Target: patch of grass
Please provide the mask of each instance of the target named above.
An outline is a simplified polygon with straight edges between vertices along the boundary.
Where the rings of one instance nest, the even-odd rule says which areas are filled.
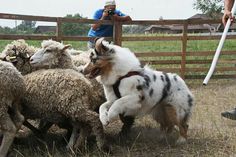
[[[236,80],[211,80],[207,86],[203,86],[201,81],[190,80],[186,82],[189,86],[195,97],[195,105],[192,116],[189,123],[188,139],[187,144],[176,146],[175,141],[178,136],[178,131],[174,131],[172,135],[166,138],[166,140],[160,140],[160,130],[159,124],[154,121],[149,115],[141,118],[137,118],[129,136],[124,139],[119,138],[118,134],[122,126],[122,122],[118,120],[108,125],[105,129],[106,134],[112,148],[112,154],[107,154],[98,150],[95,143],[95,140],[91,137],[89,147],[86,152],[80,153],[76,155],[72,152],[65,149],[66,143],[64,136],[65,136],[65,131],[54,127],[44,140],[38,139],[26,130],[25,133],[19,134],[13,145],[12,150],[16,156],[25,157],[29,157],[33,156],[38,157],[43,157],[47,156],[51,157],[55,156],[60,157],[73,157],[77,156],[88,157],[126,157],[141,156],[139,157],[148,156],[162,156],[166,157],[173,156],[184,156],[193,157],[197,156],[212,157],[210,156],[218,157],[233,156],[236,152],[236,125],[235,121],[229,120],[221,117],[221,112],[233,109],[236,103]]]

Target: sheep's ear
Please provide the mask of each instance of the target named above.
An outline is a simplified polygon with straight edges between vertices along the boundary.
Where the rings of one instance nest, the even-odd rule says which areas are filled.
[[[2,53],[0,53],[0,60],[5,60],[6,58],[6,56]]]
[[[64,51],[69,48],[71,48],[71,45],[69,44],[67,45],[65,45],[62,50],[63,51]]]

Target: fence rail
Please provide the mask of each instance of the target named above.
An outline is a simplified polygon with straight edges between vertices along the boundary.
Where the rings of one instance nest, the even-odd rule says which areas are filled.
[[[181,41],[181,52],[139,52],[135,53],[140,59],[142,63],[148,63],[160,70],[168,72],[176,72],[180,74],[182,78],[187,79],[195,79],[204,78],[212,60],[215,51],[187,51],[188,41],[195,40],[219,40],[222,35],[198,35],[188,34],[188,26],[192,25],[209,24],[217,24],[221,23],[221,19],[211,20],[192,19],[182,20],[138,20],[126,22],[114,22],[106,20],[78,19],[67,18],[57,17],[35,16],[12,14],[0,13],[0,19],[23,20],[38,21],[55,22],[57,27],[56,35],[18,35],[0,34],[0,40],[14,40],[18,39],[35,40],[44,40],[51,39],[59,41],[86,41],[91,40],[94,38],[79,36],[67,36],[63,35],[62,28],[62,23],[72,23],[85,24],[83,23],[92,24],[97,23],[113,25],[114,29],[113,37],[108,39],[113,41],[116,45],[122,45],[123,40],[124,41]],[[182,25],[183,27],[182,34],[171,36],[122,36],[122,25]],[[232,51],[222,51],[222,55],[227,57],[220,59],[215,72],[213,78],[235,78],[236,74],[236,50]],[[228,35],[226,39],[236,39],[236,35]]]

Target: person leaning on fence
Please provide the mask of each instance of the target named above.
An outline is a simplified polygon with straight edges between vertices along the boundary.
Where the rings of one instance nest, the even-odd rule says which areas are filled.
[[[115,0],[107,0],[105,3],[104,8],[102,9],[98,9],[94,14],[93,19],[98,20],[106,20],[123,21],[130,21],[132,20],[130,16],[126,15],[120,11],[116,9],[116,4]],[[92,25],[88,33],[88,37],[112,37],[113,35],[113,25],[96,24],[92,24]],[[94,41],[92,40],[88,42],[88,48],[94,48]]]
[[[225,26],[227,22],[227,21],[230,17],[231,21],[234,21],[234,18],[231,11],[232,8],[234,3],[234,0],[225,0],[224,3],[225,4],[224,7],[224,14],[222,18],[222,22],[224,25]],[[236,120],[236,108],[232,109],[234,110],[226,111],[221,113],[222,116],[229,119]]]

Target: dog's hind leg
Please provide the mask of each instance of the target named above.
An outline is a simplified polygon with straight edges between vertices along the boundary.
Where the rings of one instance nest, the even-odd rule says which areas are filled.
[[[176,114],[175,109],[171,106],[167,104],[163,103],[162,104],[158,104],[158,105],[154,110],[153,114],[153,118],[159,123],[160,123],[160,128],[161,134],[160,139],[162,140],[166,139],[168,134],[172,133],[174,126],[177,122],[176,118]]]
[[[165,105],[165,109],[166,119],[165,117],[167,124],[167,132],[172,132],[173,129],[175,125],[178,126],[180,135],[177,140],[176,142],[177,146],[178,144],[182,144],[186,143],[187,139],[187,132],[188,128],[187,121],[188,117],[186,117],[186,120],[181,120],[178,118],[176,109],[173,106],[169,105]]]
[[[182,144],[186,142],[187,138],[188,127],[188,123],[187,123],[189,118],[189,114],[187,112],[185,116],[183,119],[182,119],[178,126],[179,126],[180,133],[180,137],[178,139],[176,143],[178,144]]]

